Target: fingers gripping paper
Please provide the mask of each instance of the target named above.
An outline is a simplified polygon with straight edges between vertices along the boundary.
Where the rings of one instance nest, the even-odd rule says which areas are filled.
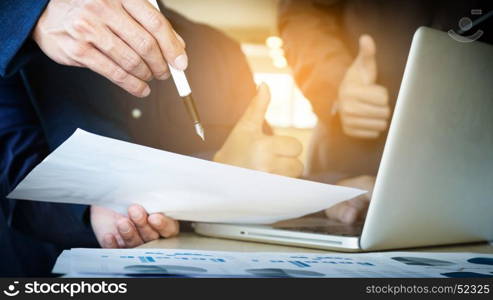
[[[42,162],[9,194],[9,198],[40,201],[100,205],[112,208],[123,213],[129,205],[135,203],[141,204],[149,213],[162,212],[171,217],[180,220],[216,222],[269,224],[280,220],[298,217],[324,209],[342,201],[361,195],[364,191],[291,178],[230,166],[142,146],[96,135],[78,129],[75,133]]]

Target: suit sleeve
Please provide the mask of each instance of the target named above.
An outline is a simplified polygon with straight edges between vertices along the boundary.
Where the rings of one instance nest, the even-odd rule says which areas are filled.
[[[352,61],[352,56],[347,48],[341,23],[341,17],[343,1],[316,1],[294,0],[284,0],[280,2],[279,10],[278,23],[280,34],[284,42],[284,48],[288,62],[293,71],[296,82],[304,94],[310,101],[316,114],[322,120],[329,116],[333,103],[336,99],[339,85],[347,69]]]
[[[3,212],[0,210],[0,276],[4,277],[7,276],[22,276],[24,273],[21,265],[18,258],[16,251],[12,232],[8,229],[8,225]],[[0,204],[0,208],[2,207]]]
[[[10,200],[5,197],[48,153],[48,147],[40,123],[27,95],[19,73],[7,78],[0,79],[0,198],[5,215],[12,227],[21,232],[44,241],[50,242],[62,247],[98,246],[96,240],[86,217],[87,206]]]
[[[39,17],[47,5],[48,0],[1,0],[0,3],[0,68],[0,76],[4,77],[14,73],[28,61],[33,54],[36,48],[35,44],[29,37]]]

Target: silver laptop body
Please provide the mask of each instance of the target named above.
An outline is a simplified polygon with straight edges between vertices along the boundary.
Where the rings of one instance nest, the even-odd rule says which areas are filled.
[[[196,233],[210,236],[342,251],[365,251],[463,243],[487,240],[493,240],[493,46],[477,42],[458,42],[446,33],[422,27],[415,33],[378,174],[372,199],[365,222],[360,228],[347,228],[328,220],[294,220],[294,224],[285,223],[278,226],[260,226],[229,224],[194,223]]]

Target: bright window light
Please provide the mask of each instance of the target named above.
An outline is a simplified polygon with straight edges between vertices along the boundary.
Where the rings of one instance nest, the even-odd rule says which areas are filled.
[[[297,87],[292,77],[289,73],[255,73],[254,77],[257,84],[264,82],[269,86],[271,94],[271,102],[266,115],[266,119],[272,126],[277,127],[312,128],[316,125],[317,121],[316,115],[313,113],[311,105],[301,92]]]
[[[281,38],[277,36],[271,36],[266,39],[266,43],[267,47],[272,48],[280,48],[283,46],[283,42]]]

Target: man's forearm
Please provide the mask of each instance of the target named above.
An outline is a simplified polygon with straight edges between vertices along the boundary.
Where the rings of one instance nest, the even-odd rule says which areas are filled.
[[[329,5],[315,5],[314,1],[290,0],[280,2],[279,25],[280,34],[283,39],[287,59],[293,71],[297,83],[305,95],[312,103],[314,110],[321,119],[326,118],[330,113],[332,103],[336,100],[339,84],[352,61],[352,56],[346,46],[342,37],[343,33],[340,22],[340,15],[342,11],[343,1]]]

